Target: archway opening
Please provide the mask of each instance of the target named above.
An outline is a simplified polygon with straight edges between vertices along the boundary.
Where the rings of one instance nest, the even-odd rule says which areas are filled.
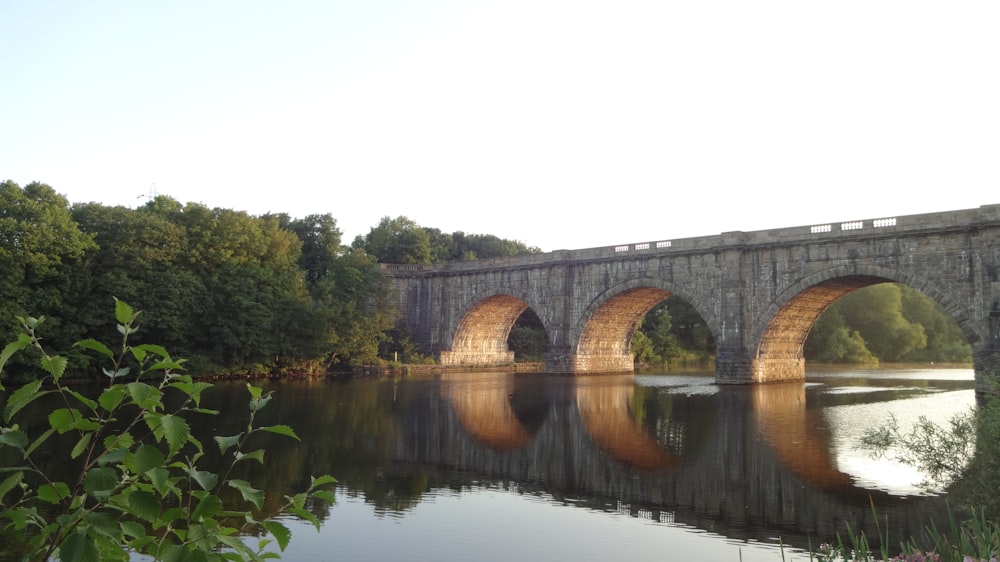
[[[539,362],[544,362],[549,345],[549,337],[541,320],[532,309],[527,308],[518,316],[510,330],[507,341],[509,349],[514,353],[514,361],[518,363]]]
[[[631,342],[631,348],[637,368],[709,367],[715,355],[715,340],[705,321],[693,306],[677,295],[672,295],[653,306],[643,318],[634,333]]]
[[[516,336],[521,334],[522,330],[513,330],[523,316],[525,325],[529,326],[532,337],[538,337],[537,328],[541,328],[541,337],[546,336],[540,320],[524,301],[511,295],[495,295],[478,302],[468,310],[459,323],[453,338],[451,350],[441,352],[441,364],[492,365],[506,365],[515,362],[518,350],[533,352],[533,348],[515,348],[511,346],[512,331]],[[533,338],[530,342],[534,347],[538,345]]]
[[[885,363],[967,364],[973,361],[971,344],[954,318],[938,303],[920,291],[901,283],[881,283],[862,288],[845,295],[828,307],[815,322],[804,344],[804,355],[807,362],[864,364]]]

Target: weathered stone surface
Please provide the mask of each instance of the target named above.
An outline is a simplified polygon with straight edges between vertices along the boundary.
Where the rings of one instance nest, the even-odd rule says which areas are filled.
[[[955,319],[973,346],[976,372],[982,390],[1000,375],[1000,204],[967,210],[788,228],[569,251],[563,250],[530,256],[424,266],[383,266],[383,272],[393,278],[404,319],[425,351],[453,364],[504,364],[512,359],[505,343],[514,320],[528,307],[540,317],[550,341],[545,370],[556,373],[621,372],[633,369],[628,345],[639,320],[658,302],[674,294],[686,300],[701,314],[717,343],[716,379],[724,383],[748,383],[803,379],[802,345],[817,317],[837,299],[858,288],[882,282],[901,282],[921,291],[940,304]]]

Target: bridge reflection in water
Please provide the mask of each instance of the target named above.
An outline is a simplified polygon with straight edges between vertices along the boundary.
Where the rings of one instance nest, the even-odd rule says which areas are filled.
[[[929,385],[901,384],[889,391],[882,380],[873,392],[839,393],[825,391],[823,384],[791,383],[751,386],[714,385],[710,375],[692,377],[620,375],[571,377],[505,373],[464,373],[422,378],[271,382],[276,398],[268,415],[294,427],[303,441],[279,440],[267,444],[269,458],[282,460],[266,470],[268,497],[280,497],[313,474],[335,474],[345,494],[363,497],[379,518],[387,514],[403,518],[429,496],[457,491],[477,497],[484,487],[500,487],[599,510],[640,515],[660,522],[706,530],[731,539],[785,543],[802,549],[845,532],[845,525],[875,533],[874,503],[882,530],[894,538],[918,534],[932,517],[941,521],[946,512],[944,497],[898,495],[857,485],[852,476],[838,469],[833,442],[839,435],[827,424],[829,408],[858,403],[891,412],[895,400],[927,394]],[[971,371],[965,379],[937,389],[974,393]],[[219,421],[241,427],[237,406],[213,404],[229,414]],[[231,401],[245,408],[245,390],[234,384]],[[324,530],[332,544],[343,539],[344,529]]]
[[[843,523],[875,533],[871,504],[882,514],[891,513],[888,524],[881,520],[882,529],[897,537],[918,532],[931,516],[945,513],[942,497],[905,497],[855,486],[852,476],[838,469],[822,408],[809,407],[805,383],[716,388],[714,392],[693,396],[664,396],[660,389],[637,386],[633,375],[566,378],[519,375],[455,375],[442,379],[440,395],[446,403],[436,447],[411,449],[404,445],[393,454],[402,460],[438,466],[539,487],[557,497],[579,496],[603,498],[654,512],[670,512],[671,521],[711,529],[736,539],[763,539],[761,531],[803,547],[820,537],[829,539],[844,531]]]

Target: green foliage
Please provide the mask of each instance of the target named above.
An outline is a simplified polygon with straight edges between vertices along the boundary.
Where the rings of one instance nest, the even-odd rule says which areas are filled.
[[[22,332],[0,352],[0,373],[14,355],[33,348],[41,358],[39,366],[44,375],[10,393],[5,404],[0,432],[0,449],[15,451],[16,465],[3,467],[4,478],[0,483],[0,533],[21,543],[25,560],[58,558],[64,560],[128,560],[134,552],[159,560],[261,560],[278,556],[264,549],[274,542],[283,552],[291,534],[276,517],[285,512],[320,525],[314,514],[305,509],[310,497],[332,502],[333,494],[325,488],[335,481],[329,477],[313,478],[306,491],[286,497],[278,509],[263,513],[265,494],[248,481],[229,477],[234,466],[249,462],[264,463],[264,450],[247,450],[247,438],[262,431],[299,439],[291,428],[283,425],[257,426],[254,418],[273,396],[248,384],[250,420],[245,429],[233,435],[215,435],[212,439],[225,461],[223,471],[211,472],[202,467],[206,446],[191,433],[191,418],[219,414],[201,406],[202,396],[212,386],[181,373],[185,361],[172,358],[162,346],[129,343],[138,330],[138,313],[122,301],[115,301],[116,328],[121,336],[117,351],[94,339],[81,340],[76,346],[99,356],[108,365],[103,371],[108,383],[95,400],[64,385],[67,361],[63,356],[47,354],[37,330],[44,318],[20,317]],[[42,403],[48,397],[58,398],[47,416],[48,428],[38,434],[18,422],[19,414]],[[58,474],[40,461],[41,456],[67,454]],[[68,450],[48,446],[56,436],[68,436],[75,444]],[[228,490],[237,493],[243,506],[232,508],[223,501]],[[251,532],[262,536],[255,547],[248,546],[239,536]]]
[[[444,233],[435,228],[422,227],[409,218],[401,216],[396,218],[384,217],[366,236],[357,236],[352,245],[355,249],[361,249],[375,257],[379,263],[420,264],[499,258],[528,254],[539,253],[540,248],[530,247],[521,242],[502,239],[493,235],[469,234],[459,231],[450,234]]]
[[[714,352],[714,341],[708,328],[696,310],[685,301],[676,297],[669,297],[652,308],[646,315],[633,335],[631,343],[632,352],[637,362],[651,364],[667,364],[679,361],[709,359]]]
[[[970,362],[972,358],[971,347],[954,320],[938,305],[917,290],[898,284],[884,283],[857,290],[845,296],[828,308],[814,325],[805,344],[804,351],[808,360],[826,362],[874,363],[879,361],[898,362]]]

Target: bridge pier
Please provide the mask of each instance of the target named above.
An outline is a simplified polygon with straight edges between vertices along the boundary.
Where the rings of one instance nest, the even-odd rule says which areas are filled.
[[[744,351],[732,351],[718,350],[715,363],[716,374],[715,379],[718,384],[743,384],[777,382],[800,381],[805,380],[805,361],[803,356],[777,357],[771,357],[761,358]]]
[[[550,350],[545,357],[545,372],[555,374],[619,373],[629,373],[634,371],[634,360],[631,354],[623,355],[588,355],[573,353],[566,350]]]
[[[514,351],[483,351],[471,352],[467,351],[463,352],[443,351],[439,352],[439,362],[443,365],[495,366],[509,365],[514,363]]]

